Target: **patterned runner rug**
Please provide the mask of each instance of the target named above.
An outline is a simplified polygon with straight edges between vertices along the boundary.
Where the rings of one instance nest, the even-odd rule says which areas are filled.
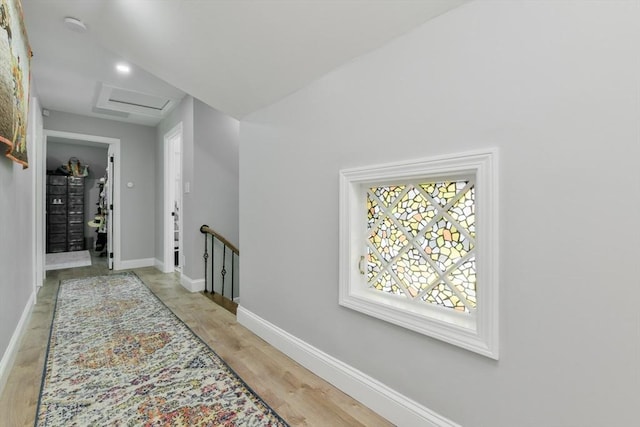
[[[287,426],[285,422],[265,403],[202,341],[181,321],[132,273],[111,275],[61,281],[55,308],[36,421],[37,426],[208,426]]]

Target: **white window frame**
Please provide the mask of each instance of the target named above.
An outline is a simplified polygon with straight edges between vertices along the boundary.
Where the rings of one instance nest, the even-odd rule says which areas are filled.
[[[499,300],[498,267],[498,149],[491,148],[483,150],[341,170],[340,175],[339,304],[346,307],[497,360],[499,356],[498,304]],[[410,180],[438,181],[462,179],[472,177],[475,181],[477,306],[473,313],[462,313],[432,304],[420,304],[382,292],[370,289],[365,276],[361,273],[359,264],[366,248],[366,190],[373,185],[394,185]]]

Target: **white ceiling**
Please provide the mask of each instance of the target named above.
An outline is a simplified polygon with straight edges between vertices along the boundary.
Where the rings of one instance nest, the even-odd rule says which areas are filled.
[[[96,103],[102,84],[178,100],[186,93],[190,94],[222,112],[238,118],[279,100],[348,61],[380,46],[392,39],[469,0],[22,0],[28,34],[33,51],[32,73],[42,106],[49,109],[152,125],[160,118],[133,114],[127,118],[95,113]],[[88,31],[83,34],[72,32],[62,24],[66,16],[78,18],[86,24]],[[115,72],[114,65],[118,60],[127,60],[133,67],[132,73],[124,78]]]

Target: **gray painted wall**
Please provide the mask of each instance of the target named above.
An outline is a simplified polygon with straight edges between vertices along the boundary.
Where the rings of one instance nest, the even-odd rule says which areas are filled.
[[[155,128],[151,127],[83,116],[55,111],[51,111],[49,117],[45,117],[44,129],[115,138],[121,139],[121,180],[119,184],[121,192],[122,261],[154,258],[155,241],[155,213],[151,207],[155,206],[156,176],[155,161],[156,155]],[[129,189],[126,185],[127,182],[134,182],[134,187]]]
[[[159,125],[157,134],[158,154],[156,165],[159,171],[164,171],[164,135],[181,121],[183,125],[183,180],[190,183],[190,192],[183,194],[184,253],[186,258],[183,274],[194,280],[202,279],[204,275],[202,255],[203,249],[203,236],[198,230],[203,223],[208,225],[223,235],[237,246],[238,242],[238,215],[239,150],[238,121],[221,113],[200,101],[191,97],[186,97],[177,109]],[[157,234],[159,240],[162,236],[163,182],[159,179],[157,190]],[[161,242],[156,247],[156,258],[163,259]]]
[[[179,105],[156,127],[156,158],[155,165],[158,172],[157,176],[155,193],[156,199],[156,213],[155,217],[156,225],[155,233],[156,237],[155,252],[155,258],[165,263],[163,251],[164,241],[163,223],[164,219],[163,215],[164,209],[164,136],[178,124],[182,122],[183,142],[183,172],[183,182],[193,182],[193,142],[194,138],[193,123],[194,99],[189,96],[185,96]],[[183,220],[190,214],[188,208],[189,194],[183,194]],[[193,261],[188,259],[186,262],[187,266]],[[186,245],[186,238],[182,244]],[[168,261],[173,264],[173,259]],[[184,221],[182,226],[185,227]]]
[[[82,165],[89,165],[89,174],[85,179],[85,237],[92,237],[95,241],[97,238],[95,228],[88,227],[87,222],[95,217],[97,210],[97,204],[99,196],[99,191],[98,180],[102,177],[106,177],[106,170],[108,162],[108,151],[106,143],[103,147],[73,144],[69,144],[60,142],[47,142],[47,170],[55,170],[61,165],[67,163],[70,157],[77,157]]]
[[[24,169],[0,154],[0,269],[1,273],[0,280],[0,357],[4,363],[8,362],[7,350],[11,339],[34,291],[36,277],[33,262],[35,240],[33,227],[34,215],[33,190],[35,167]],[[28,151],[29,161],[33,165],[35,158],[36,146],[41,143],[39,138],[42,134],[40,108],[33,97],[30,109],[35,109],[36,124],[29,120],[28,137]],[[0,152],[4,153],[5,148],[3,144]],[[3,381],[0,385],[0,392],[4,385]]]
[[[189,264],[192,268],[187,270],[190,277],[200,278],[204,276],[202,261],[203,245],[203,235],[198,231],[201,225],[206,224],[226,238],[235,245],[239,246],[239,187],[239,124],[238,120],[225,115],[196,99],[194,103],[194,184],[191,188],[191,213],[185,217],[185,236],[190,245],[185,245],[185,253],[188,258],[197,261]],[[221,251],[217,251],[216,255],[221,255]],[[222,260],[216,260],[220,266]],[[230,265],[226,269],[232,271]]]
[[[240,133],[240,243],[242,250],[242,305],[272,323],[465,427],[558,426],[626,426],[637,424],[640,345],[638,307],[640,287],[637,271],[639,228],[634,224],[640,213],[640,132],[640,64],[638,57],[640,11],[637,2],[526,2],[480,1],[453,10],[389,44],[346,65],[278,103],[242,119]],[[496,361],[338,306],[338,171],[343,168],[438,155],[491,146],[500,148],[500,254],[501,358]]]

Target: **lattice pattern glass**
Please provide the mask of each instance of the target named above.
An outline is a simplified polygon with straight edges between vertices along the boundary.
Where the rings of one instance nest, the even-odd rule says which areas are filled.
[[[418,303],[426,303],[468,313],[476,309],[475,216],[475,190],[472,180],[407,183],[401,185],[372,187],[367,190],[367,282],[372,289],[412,300]]]

